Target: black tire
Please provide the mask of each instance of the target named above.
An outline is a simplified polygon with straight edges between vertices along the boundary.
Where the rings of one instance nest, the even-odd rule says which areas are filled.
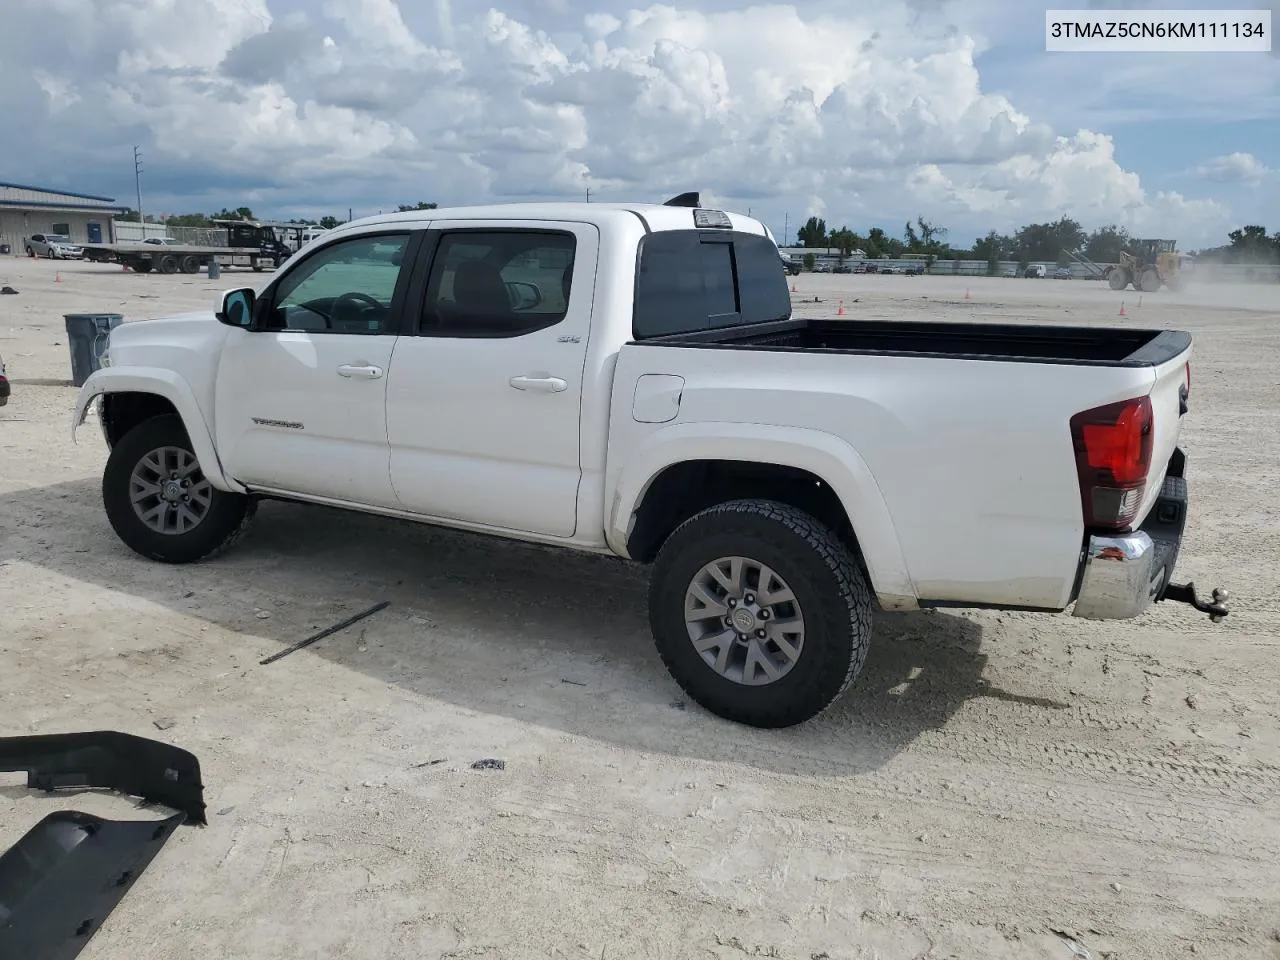
[[[873,600],[863,572],[846,546],[823,524],[799,508],[768,500],[735,500],[706,509],[681,524],[664,543],[654,563],[649,590],[650,623],[659,654],[674,679],[694,701],[723,718],[757,727],[778,728],[802,723],[823,713],[847,688],[864,664],[872,631]],[[770,683],[747,685],[721,675],[696,650],[685,621],[685,594],[700,570],[721,557],[743,556],[770,566],[789,586],[803,615],[805,633],[799,655],[790,671]]]
[[[159,270],[162,274],[171,275],[177,273],[179,268],[178,260],[176,256],[170,254],[162,256],[159,262]]]
[[[148,273],[152,270],[153,266],[152,262],[148,260],[140,260],[130,264],[131,268],[138,273]]]
[[[188,274],[195,274],[199,272],[200,268],[200,261],[195,255],[186,255],[181,258],[180,264],[181,272]]]
[[[119,538],[134,551],[152,560],[177,564],[193,562],[211,557],[230,546],[244,531],[256,510],[256,501],[246,496],[213,489],[209,508],[199,523],[184,533],[161,533],[147,526],[133,507],[130,494],[131,474],[143,458],[160,447],[172,447],[187,451],[194,459],[194,452],[180,418],[174,415],[165,415],[143,421],[128,432],[113,446],[103,474],[102,495],[108,520]],[[198,472],[192,477],[203,477]]]

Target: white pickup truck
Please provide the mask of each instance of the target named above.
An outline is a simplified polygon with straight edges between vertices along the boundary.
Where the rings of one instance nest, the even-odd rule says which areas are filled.
[[[102,481],[106,516],[125,545],[154,560],[180,564],[208,557],[237,538],[262,497],[306,501],[652,563],[649,618],[660,656],[691,698],[723,717],[758,726],[782,727],[816,716],[841,694],[865,661],[875,608],[976,607],[1071,612],[1088,618],[1130,618],[1160,599],[1182,599],[1219,620],[1227,611],[1221,591],[1209,602],[1171,581],[1186,514],[1185,457],[1176,445],[1189,394],[1190,335],[1177,331],[793,318],[786,274],[770,231],[751,218],[703,208],[689,194],[664,204],[514,204],[388,214],[343,225],[292,256],[262,289],[229,290],[215,313],[123,324],[112,331],[106,365],[83,384],[73,420],[78,427],[94,399],[110,451]]]

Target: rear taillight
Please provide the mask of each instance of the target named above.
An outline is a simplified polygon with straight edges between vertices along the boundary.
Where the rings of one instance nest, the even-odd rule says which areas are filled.
[[[1119,531],[1128,529],[1135,520],[1143,498],[1152,458],[1154,417],[1150,399],[1145,396],[1102,406],[1072,416],[1070,423],[1080,485],[1085,526]]]
[[[1189,361],[1185,367],[1185,386],[1184,401],[1189,400],[1189,396],[1191,384],[1191,373]]]

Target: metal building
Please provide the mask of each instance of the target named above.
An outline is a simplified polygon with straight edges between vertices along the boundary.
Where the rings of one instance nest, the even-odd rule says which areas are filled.
[[[76,244],[113,242],[112,218],[127,209],[109,198],[17,184],[0,182],[0,252],[21,257],[26,254],[26,239],[32,235],[49,233],[66,235]]]

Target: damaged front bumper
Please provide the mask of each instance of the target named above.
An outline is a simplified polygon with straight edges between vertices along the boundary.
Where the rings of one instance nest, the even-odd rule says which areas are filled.
[[[0,857],[0,959],[5,960],[73,960],[181,823],[207,823],[198,761],[191,753],[164,743],[111,731],[0,738],[0,772],[26,771],[28,787],[47,791],[107,788],[179,811],[161,820],[111,821],[80,812],[63,810],[49,814]]]

